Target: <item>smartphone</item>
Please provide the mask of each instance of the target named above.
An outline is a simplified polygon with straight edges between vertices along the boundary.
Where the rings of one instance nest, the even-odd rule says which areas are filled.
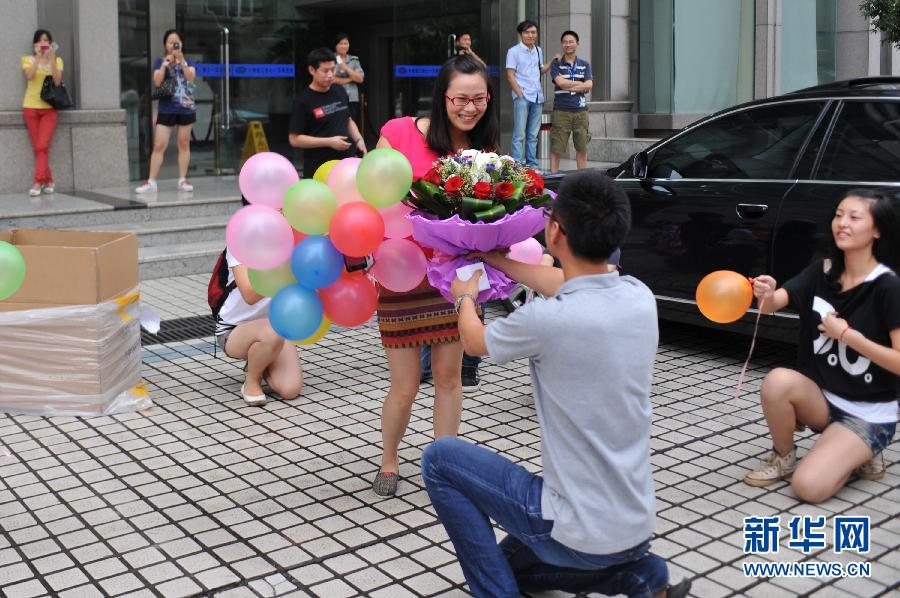
[[[373,265],[374,261],[371,255],[363,257],[355,257],[345,256],[344,258],[346,271],[351,272],[370,269],[369,268]]]

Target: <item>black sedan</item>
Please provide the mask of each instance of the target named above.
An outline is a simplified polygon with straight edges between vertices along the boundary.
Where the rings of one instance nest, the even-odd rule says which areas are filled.
[[[860,187],[877,188],[891,197],[900,216],[900,77],[880,77],[837,82],[733,107],[705,117],[640,152],[607,173],[621,184],[631,199],[633,219],[631,232],[622,250],[622,268],[648,284],[658,299],[660,317],[691,323],[719,327],[702,317],[693,301],[698,282],[714,270],[732,270],[748,276],[769,273],[781,283],[795,275],[825,250],[833,207],[847,190]],[[796,342],[797,315],[787,312],[761,321],[761,335]],[[728,329],[752,331],[753,311]]]

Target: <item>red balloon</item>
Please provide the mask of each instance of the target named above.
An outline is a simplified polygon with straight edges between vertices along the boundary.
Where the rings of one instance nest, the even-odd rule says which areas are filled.
[[[329,286],[318,291],[323,304],[323,310],[326,316],[334,323],[341,326],[349,327],[361,325],[370,319],[376,310],[378,297],[376,288],[364,273],[360,272],[349,273],[344,271],[336,282]]]
[[[376,208],[365,202],[354,201],[339,206],[332,216],[329,229],[329,235],[334,246],[342,253],[351,257],[363,257],[373,252],[384,239],[385,226],[383,218]]]
[[[304,239],[310,236],[310,235],[304,233],[296,230],[297,229],[292,229],[293,236],[294,240],[294,244],[295,246]]]

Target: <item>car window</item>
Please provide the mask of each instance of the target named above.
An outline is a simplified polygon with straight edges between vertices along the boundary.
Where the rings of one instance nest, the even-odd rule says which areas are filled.
[[[799,151],[813,126],[825,102],[796,102],[750,108],[715,120],[700,126],[661,146],[650,159],[650,178],[765,179],[783,179],[787,177]]]
[[[855,181],[900,181],[900,102],[880,101],[845,102],[822,156],[816,179]]]

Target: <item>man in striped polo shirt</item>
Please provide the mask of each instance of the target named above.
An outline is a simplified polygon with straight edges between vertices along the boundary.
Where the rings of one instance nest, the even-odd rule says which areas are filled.
[[[590,63],[576,56],[579,40],[578,34],[570,30],[564,32],[561,37],[563,56],[560,60],[554,60],[551,67],[551,78],[554,83],[554,104],[552,114],[551,145],[550,152],[551,172],[558,172],[561,154],[566,151],[570,133],[576,152],[577,169],[587,168],[587,146],[590,139],[587,98],[592,89],[592,76]]]

